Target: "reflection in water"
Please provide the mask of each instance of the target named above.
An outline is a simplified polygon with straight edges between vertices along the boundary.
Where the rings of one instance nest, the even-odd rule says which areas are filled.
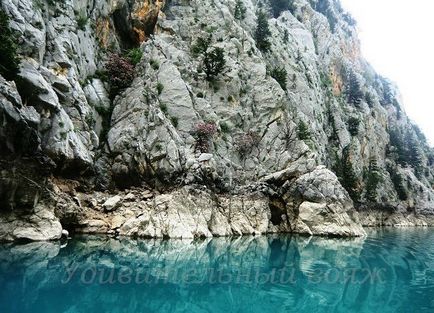
[[[31,243],[23,245],[0,245],[0,312],[252,312],[434,312],[434,245],[434,231],[421,230],[372,231],[367,239],[354,239],[350,240],[283,236],[228,238],[195,241],[169,240],[146,240],[114,239],[99,237],[83,237],[72,240],[62,250],[59,243]]]

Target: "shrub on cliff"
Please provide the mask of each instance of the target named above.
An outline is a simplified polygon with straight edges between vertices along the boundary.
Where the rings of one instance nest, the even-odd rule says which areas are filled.
[[[128,59],[121,56],[117,54],[112,54],[106,64],[106,69],[110,85],[110,94],[112,98],[119,92],[124,89],[130,86],[134,78],[135,74],[134,66],[130,62]]]
[[[242,135],[237,138],[236,149],[242,158],[243,157],[252,152],[253,148],[254,148],[258,146],[261,140],[261,136],[256,132],[251,130],[246,133]]]
[[[286,90],[287,78],[287,72],[285,68],[276,67],[270,71],[270,76],[274,78],[279,84],[283,90]]]
[[[357,136],[359,132],[359,129],[360,121],[358,118],[352,117],[348,119],[348,130],[352,136]]]
[[[201,122],[201,123],[196,124],[194,129],[193,134],[196,139],[196,149],[203,153],[206,153],[210,151],[211,140],[216,133],[217,131],[217,126],[215,123],[211,122]]]
[[[257,14],[257,24],[255,34],[255,38],[258,49],[262,51],[263,52],[267,52],[270,50],[271,44],[269,40],[271,33],[269,26],[267,14],[264,11],[260,10]]]
[[[236,3],[234,11],[234,17],[239,20],[243,20],[246,16],[246,10],[247,12],[245,5],[244,6],[243,0],[237,0]]]
[[[370,202],[376,202],[377,198],[377,187],[381,180],[381,172],[377,162],[376,158],[371,158],[369,164],[368,174],[366,188],[366,199]]]
[[[311,136],[308,127],[306,123],[302,121],[301,120],[298,124],[297,129],[297,136],[299,140],[307,140],[311,139]]]
[[[285,11],[289,10],[292,11],[292,8],[293,0],[270,0],[271,8],[272,6],[273,15],[275,18],[279,17],[282,12]]]
[[[133,48],[129,50],[128,51],[126,54],[127,59],[129,60],[131,64],[136,65],[140,62],[143,55],[143,50],[140,48]]]
[[[9,80],[13,80],[18,71],[19,63],[19,59],[17,54],[16,39],[14,36],[12,31],[9,26],[9,17],[0,6],[0,73],[5,79]]]

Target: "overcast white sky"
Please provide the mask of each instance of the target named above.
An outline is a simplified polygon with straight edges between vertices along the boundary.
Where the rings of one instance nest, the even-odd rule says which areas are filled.
[[[374,67],[379,73],[397,83],[403,96],[405,110],[411,119],[420,126],[432,145],[434,144],[434,63],[434,0],[340,0],[343,6],[357,21],[364,56]]]

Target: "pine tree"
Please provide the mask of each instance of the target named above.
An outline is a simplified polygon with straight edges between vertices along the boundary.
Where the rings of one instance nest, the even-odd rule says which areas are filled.
[[[255,33],[255,38],[257,46],[262,52],[267,52],[270,50],[271,44],[269,40],[269,36],[271,35],[271,32],[269,28],[269,25],[267,16],[265,12],[261,10],[261,11],[258,12],[257,21],[257,25]]]
[[[246,11],[247,11],[245,6],[242,0],[237,0],[236,3],[234,11],[234,17],[239,20],[243,20],[246,16]]]
[[[271,8],[272,6],[273,16],[276,18],[280,16],[281,12],[292,9],[291,8],[292,0],[270,0]]]
[[[381,180],[381,172],[376,159],[375,157],[374,157],[370,159],[368,173],[366,189],[366,199],[370,202],[376,202],[377,200],[377,187]]]
[[[217,47],[210,49],[212,38],[211,35],[207,38],[199,37],[196,42],[192,49],[192,53],[196,56],[202,56],[202,64],[201,69],[205,72],[207,81],[211,81],[214,80],[216,76],[222,72],[226,64],[226,61],[224,57],[224,49]]]
[[[357,136],[359,132],[359,128],[360,120],[358,118],[352,117],[348,120],[348,130],[352,136]]]
[[[423,171],[423,153],[419,143],[414,134],[409,130],[407,130],[405,138],[405,159],[406,163],[410,165],[414,170],[415,174],[420,177]]]
[[[302,121],[301,120],[298,124],[297,129],[297,135],[299,140],[309,140],[311,137],[307,124]]]
[[[218,48],[214,48],[209,52],[205,52],[204,59],[203,69],[207,77],[207,81],[212,81],[216,76],[222,72],[225,66],[226,62],[224,56],[224,51],[222,48],[216,47]]]
[[[344,188],[346,189],[353,201],[358,202],[360,199],[359,180],[354,170],[350,154],[350,146],[346,146],[343,151],[342,164],[342,180],[341,182]]]
[[[350,103],[355,105],[359,105],[364,97],[364,93],[362,91],[361,84],[355,72],[351,70],[348,75],[347,80],[347,84],[346,93],[349,104]]]
[[[400,173],[399,172],[396,166],[394,167],[390,166],[387,166],[387,171],[388,171],[395,189],[397,193],[400,200],[405,202],[408,198],[408,193],[405,187],[404,186],[404,179]]]
[[[408,157],[407,158],[408,153],[406,149],[406,148],[403,137],[400,131],[396,128],[390,128],[388,132],[389,132],[389,143],[387,147],[387,152],[389,157],[393,159],[396,162],[404,166],[406,166]]]
[[[17,51],[16,40],[14,37],[13,33],[9,26],[9,17],[3,10],[0,5],[0,75],[1,75],[8,80],[13,80],[16,74],[17,74],[20,61],[17,55]]]

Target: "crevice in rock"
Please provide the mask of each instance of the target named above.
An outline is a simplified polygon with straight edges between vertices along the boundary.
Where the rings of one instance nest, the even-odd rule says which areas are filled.
[[[288,221],[288,218],[286,210],[286,205],[282,198],[276,195],[272,195],[274,196],[269,196],[270,202],[269,201],[269,206],[271,214],[271,216],[270,220],[273,225],[276,226],[280,225],[285,222],[284,218],[282,217],[286,217],[286,221]]]

